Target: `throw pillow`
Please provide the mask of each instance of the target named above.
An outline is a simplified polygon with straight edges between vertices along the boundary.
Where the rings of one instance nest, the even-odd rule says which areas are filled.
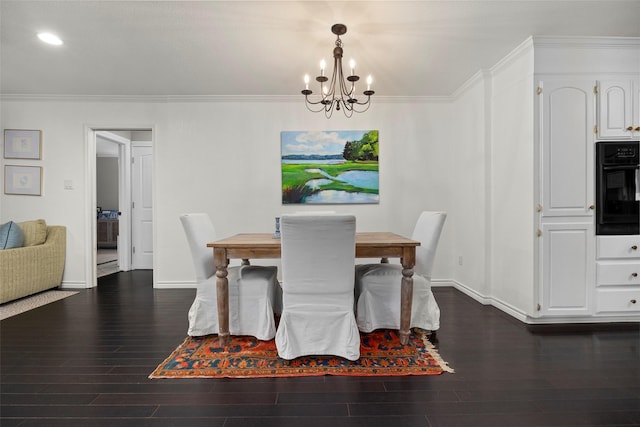
[[[39,220],[26,221],[18,223],[24,234],[24,245],[25,247],[43,244],[46,240],[47,232],[47,226],[45,220],[41,219],[37,219]]]
[[[14,221],[10,221],[0,226],[0,250],[18,248],[23,246],[24,239],[24,235],[20,227]]]

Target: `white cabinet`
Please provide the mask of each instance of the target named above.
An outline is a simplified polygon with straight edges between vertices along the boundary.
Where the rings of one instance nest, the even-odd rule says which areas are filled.
[[[640,140],[640,80],[631,78],[627,79],[622,78],[618,80],[603,80],[597,82],[597,105],[598,111],[597,134],[597,138],[601,140]]]
[[[593,217],[594,189],[594,149],[593,145],[594,99],[593,87],[594,79],[574,79],[572,80],[546,80],[540,83],[539,107],[541,144],[541,213],[543,217],[564,216]]]
[[[540,250],[539,256],[541,260],[540,273],[542,284],[539,299],[539,316],[583,316],[592,314],[592,303],[595,273],[594,268],[594,228],[593,223],[550,223],[542,224]]]
[[[638,79],[633,81],[633,85],[632,89],[633,93],[633,97],[632,102],[634,106],[632,110],[633,111],[632,120],[633,131],[634,132],[633,136],[635,140],[640,140],[640,79]]]
[[[640,287],[627,289],[617,288],[608,289],[598,288],[597,293],[597,299],[596,314],[633,314],[640,315]]]
[[[597,262],[595,308],[595,315],[614,316],[640,314],[640,236],[597,236]]]
[[[539,82],[538,112],[540,149],[538,226],[540,231],[538,245],[539,287],[537,317],[561,317],[590,316],[593,312],[593,293],[595,278],[594,197],[594,139],[593,132],[595,95],[593,90],[594,80],[581,78],[569,79],[552,78]]]

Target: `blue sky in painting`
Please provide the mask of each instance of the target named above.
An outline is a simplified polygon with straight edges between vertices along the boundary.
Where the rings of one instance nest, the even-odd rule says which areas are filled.
[[[342,154],[346,141],[360,140],[365,133],[369,132],[369,130],[361,131],[285,131],[281,132],[281,155],[308,155],[312,154],[325,155]]]

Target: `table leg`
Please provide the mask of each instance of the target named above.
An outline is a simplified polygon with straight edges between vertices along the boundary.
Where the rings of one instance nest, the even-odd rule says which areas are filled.
[[[413,270],[404,268],[402,272],[401,295],[401,308],[400,329],[399,333],[400,337],[400,342],[404,345],[408,343],[411,332],[410,328],[412,304],[413,284]]]
[[[405,345],[408,343],[411,332],[410,328],[411,324],[412,303],[413,291],[413,268],[415,264],[415,248],[408,248],[404,250],[404,255],[401,260],[403,268],[402,272],[401,291],[401,310],[399,335],[401,344]]]
[[[227,278],[228,272],[227,268],[228,264],[228,260],[224,249],[214,248],[214,260],[216,268],[216,282],[217,298],[218,320],[218,335],[220,344],[224,345],[230,343],[229,320],[229,303],[228,280]]]

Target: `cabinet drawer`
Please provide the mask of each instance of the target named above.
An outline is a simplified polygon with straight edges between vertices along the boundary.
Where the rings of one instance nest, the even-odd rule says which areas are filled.
[[[596,312],[640,312],[640,287],[634,287],[631,289],[598,289],[596,299]]]
[[[620,258],[631,259],[635,258],[640,259],[640,236],[634,236],[597,236],[597,255],[598,259]]]
[[[596,286],[609,285],[635,285],[640,286],[640,262],[615,263],[611,262],[596,262]]]

